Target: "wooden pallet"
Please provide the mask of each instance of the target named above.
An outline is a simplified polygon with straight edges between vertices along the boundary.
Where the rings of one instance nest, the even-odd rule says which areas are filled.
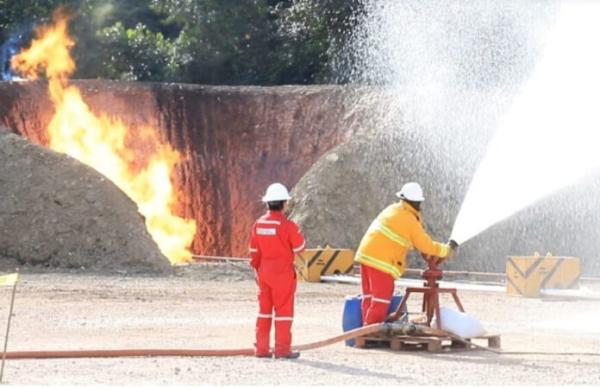
[[[436,352],[449,351],[455,349],[473,349],[475,348],[450,337],[424,336],[395,336],[391,337],[381,336],[366,336],[355,338],[355,347],[360,348],[388,348],[395,351],[414,350],[426,350],[429,352]],[[499,349],[501,345],[500,335],[484,335],[468,340],[472,343],[474,340],[487,341],[487,347],[494,349]]]

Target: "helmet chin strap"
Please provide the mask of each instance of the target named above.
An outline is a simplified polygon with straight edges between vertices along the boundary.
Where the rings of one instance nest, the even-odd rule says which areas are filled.
[[[417,201],[411,201],[404,198],[401,199],[408,204],[415,209],[415,210],[420,211],[421,203],[423,202]]]

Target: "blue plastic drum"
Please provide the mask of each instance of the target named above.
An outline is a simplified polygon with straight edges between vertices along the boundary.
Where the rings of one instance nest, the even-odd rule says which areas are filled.
[[[346,297],[343,311],[343,319],[342,326],[344,332],[348,331],[362,327],[362,322],[361,303],[362,299],[361,296],[355,296],[353,297],[349,296]],[[347,346],[355,346],[355,343],[354,339],[350,339],[345,341]]]
[[[362,299],[361,295],[356,296],[346,296],[343,312],[343,319],[342,326],[344,332],[362,327],[362,316],[361,305]],[[394,312],[398,307],[402,299],[402,295],[393,295],[388,312],[388,314]],[[355,346],[355,339],[345,340],[346,346]]]
[[[392,298],[388,312],[388,314],[390,314],[396,311],[403,297],[403,295],[394,295]],[[406,306],[404,306],[404,311],[406,311]]]

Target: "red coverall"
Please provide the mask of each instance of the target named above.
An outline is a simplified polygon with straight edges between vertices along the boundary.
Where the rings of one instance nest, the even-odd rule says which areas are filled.
[[[296,276],[294,266],[294,255],[304,250],[305,245],[304,238],[296,224],[286,218],[281,211],[269,211],[253,224],[250,245],[251,266],[256,270],[258,288],[259,312],[256,323],[256,347],[255,352],[257,356],[268,355],[270,348],[270,332],[274,308],[275,314],[275,356],[287,356],[291,351],[291,329],[294,312],[294,296],[296,288]]]

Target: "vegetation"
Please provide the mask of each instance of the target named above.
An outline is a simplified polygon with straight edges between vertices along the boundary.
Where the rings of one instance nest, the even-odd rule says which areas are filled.
[[[0,42],[4,42],[17,33],[29,30],[36,24],[49,20],[54,9],[65,5],[72,13],[71,31],[77,42],[74,51],[78,66],[76,77],[85,78],[202,83],[207,84],[305,84],[331,82],[335,79],[332,69],[333,60],[345,47],[349,36],[364,10],[361,0],[87,0],[0,0]]]

